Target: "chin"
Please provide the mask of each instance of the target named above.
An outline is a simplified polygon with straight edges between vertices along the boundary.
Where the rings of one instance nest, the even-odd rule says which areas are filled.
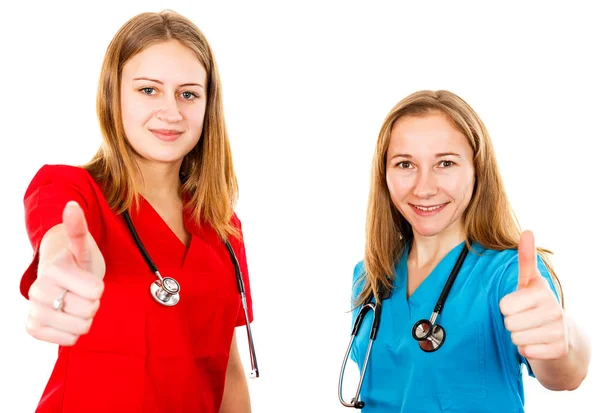
[[[439,235],[445,231],[450,226],[448,223],[444,222],[429,220],[429,222],[425,222],[421,219],[417,218],[409,221],[414,234],[417,234],[423,237],[433,237]]]
[[[146,159],[151,162],[160,163],[174,163],[178,162],[182,160],[186,154],[180,151],[157,151],[155,152],[147,153],[142,156]]]
[[[444,229],[434,228],[413,227],[413,233],[419,235],[423,237],[433,237],[438,235],[443,232]]]

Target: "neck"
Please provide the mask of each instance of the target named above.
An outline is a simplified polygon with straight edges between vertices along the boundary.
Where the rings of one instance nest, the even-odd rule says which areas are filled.
[[[139,186],[141,195],[148,200],[157,200],[180,199],[181,184],[179,174],[181,162],[175,163],[154,163],[142,159],[138,159],[139,174],[136,177],[136,182]]]
[[[425,237],[415,232],[408,259],[418,268],[420,268],[437,265],[450,251],[466,239],[462,226],[459,222],[456,222],[443,232],[434,236],[429,237]]]

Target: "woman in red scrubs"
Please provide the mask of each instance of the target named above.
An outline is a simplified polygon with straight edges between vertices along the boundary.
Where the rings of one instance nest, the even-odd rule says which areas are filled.
[[[37,172],[25,194],[26,225],[35,256],[22,278],[21,293],[31,301],[26,330],[37,339],[59,344],[58,359],[38,407],[38,412],[251,412],[247,384],[236,345],[234,329],[253,320],[242,228],[233,210],[237,188],[223,114],[220,82],[214,56],[203,34],[192,22],[173,12],[139,14],[124,25],[111,42],[104,58],[97,99],[97,109],[104,143],[93,159],[82,167],[46,164]],[[176,280],[180,289],[177,305],[164,305],[150,293],[150,285],[158,280],[134,239],[133,229],[162,276]],[[228,241],[239,263],[247,300],[247,313],[242,307],[233,260],[224,241]],[[125,217],[130,216],[132,228],[127,226]]]

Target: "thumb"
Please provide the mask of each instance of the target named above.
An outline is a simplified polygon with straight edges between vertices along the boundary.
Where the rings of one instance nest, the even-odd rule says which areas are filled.
[[[535,242],[533,234],[531,231],[524,231],[521,235],[518,248],[518,262],[519,266],[518,289],[523,288],[528,286],[532,280],[536,278],[537,274],[537,262]]]
[[[73,200],[67,203],[63,212],[63,222],[69,241],[68,248],[76,263],[79,267],[87,271],[91,271],[92,267],[91,256],[91,250],[88,241],[88,228],[84,213],[78,203]]]

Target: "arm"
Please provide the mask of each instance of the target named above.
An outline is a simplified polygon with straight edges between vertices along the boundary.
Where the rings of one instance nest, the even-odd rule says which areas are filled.
[[[538,381],[546,388],[552,390],[574,390],[580,385],[587,375],[589,365],[591,356],[591,347],[588,338],[584,335],[582,330],[569,318],[563,314],[566,331],[566,343],[564,355],[555,359],[527,359]]]
[[[223,399],[219,412],[222,413],[251,413],[251,408],[248,387],[242,363],[238,350],[235,331],[234,331],[227,368]]]
[[[507,294],[500,302],[500,309],[505,316],[504,323],[506,328],[511,334],[511,339],[521,355],[528,361],[532,371],[542,386],[552,390],[574,390],[580,385],[586,376],[590,364],[591,352],[590,344],[579,328],[566,315],[560,303],[551,288],[549,283],[542,275],[536,264],[536,252],[532,233],[522,233],[518,254],[519,266],[517,291]]]

